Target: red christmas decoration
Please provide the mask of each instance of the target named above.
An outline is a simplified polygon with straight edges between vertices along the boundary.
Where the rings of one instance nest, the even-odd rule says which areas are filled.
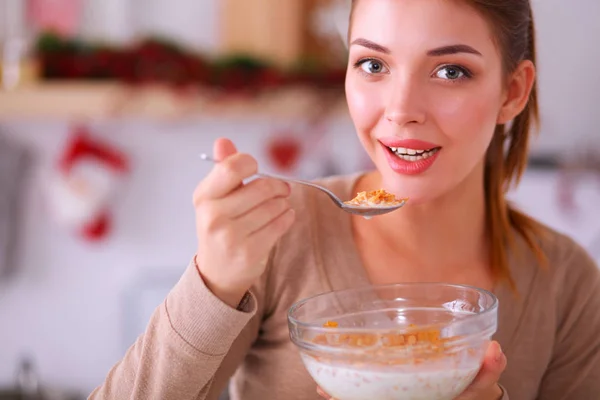
[[[346,71],[344,64],[334,68],[325,66],[311,68],[307,60],[306,65],[292,70],[282,70],[261,60],[242,55],[232,55],[212,59],[186,50],[175,43],[149,38],[129,47],[109,47],[97,45],[49,31],[41,34],[38,38],[35,48],[35,54],[39,61],[42,79],[79,80],[84,79],[113,80],[133,85],[160,84],[176,89],[189,86],[220,90],[230,94],[249,93],[255,95],[262,91],[299,85],[310,86],[321,89],[332,88],[339,94],[343,92]]]
[[[85,238],[89,240],[98,240],[107,236],[112,226],[112,219],[110,213],[110,205],[123,177],[129,170],[128,156],[113,146],[92,138],[84,127],[76,127],[59,159],[57,168],[49,179],[48,191],[51,208],[59,223],[77,231]]]
[[[302,151],[302,145],[300,141],[294,137],[290,136],[276,136],[271,139],[267,145],[267,153],[270,160],[280,171],[290,171],[298,164]]]

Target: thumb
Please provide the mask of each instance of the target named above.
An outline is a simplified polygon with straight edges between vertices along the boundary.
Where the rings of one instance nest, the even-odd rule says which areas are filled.
[[[216,161],[222,161],[226,158],[236,153],[237,153],[237,149],[231,140],[223,138],[219,138],[214,142],[213,151],[213,156]]]
[[[459,399],[476,399],[480,397],[478,394],[494,386],[500,378],[507,364],[506,358],[501,349],[500,345],[494,341],[488,347],[482,367],[472,383],[462,395]]]

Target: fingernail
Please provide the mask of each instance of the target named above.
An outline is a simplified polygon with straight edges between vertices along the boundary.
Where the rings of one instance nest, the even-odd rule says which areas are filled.
[[[497,350],[496,354],[495,361],[499,363],[500,362],[502,361],[503,356],[503,352],[501,346],[497,341],[496,344]]]

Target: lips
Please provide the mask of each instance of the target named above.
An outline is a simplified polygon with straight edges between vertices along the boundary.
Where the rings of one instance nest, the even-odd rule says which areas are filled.
[[[440,145],[415,139],[384,138],[380,140],[389,166],[394,172],[404,175],[417,175],[425,172],[432,166],[437,159],[442,149]]]
[[[407,148],[417,150],[429,150],[441,147],[439,145],[432,143],[416,139],[409,139],[387,138],[383,138],[379,140],[384,146],[391,148]]]

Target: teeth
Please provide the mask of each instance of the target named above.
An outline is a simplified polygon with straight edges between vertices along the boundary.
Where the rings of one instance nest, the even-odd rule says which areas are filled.
[[[439,148],[428,150],[427,151],[423,150],[418,150],[402,148],[389,148],[400,158],[406,161],[410,161],[412,162],[426,159],[432,156],[439,151]]]
[[[419,150],[406,148],[400,147],[389,147],[391,151],[398,154],[409,155],[421,155],[428,152],[429,151],[423,150]]]

